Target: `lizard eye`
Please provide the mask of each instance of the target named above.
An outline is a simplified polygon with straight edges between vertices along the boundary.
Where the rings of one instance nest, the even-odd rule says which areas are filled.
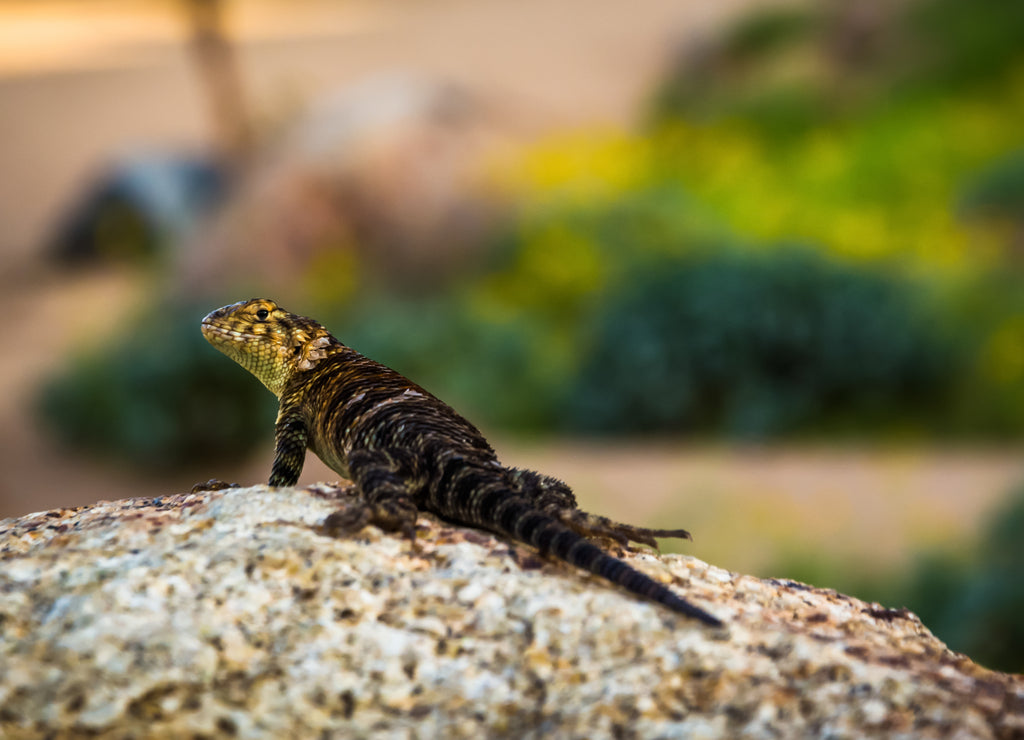
[[[264,321],[269,317],[269,310],[261,308],[256,313],[257,320]]]

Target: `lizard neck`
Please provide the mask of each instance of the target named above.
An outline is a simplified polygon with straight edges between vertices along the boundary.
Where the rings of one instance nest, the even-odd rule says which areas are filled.
[[[286,386],[302,374],[315,370],[321,362],[330,356],[348,349],[319,324],[314,327],[306,326],[292,328],[289,344],[282,348],[282,368],[284,372],[277,373],[271,378],[260,378],[268,388],[280,398]]]

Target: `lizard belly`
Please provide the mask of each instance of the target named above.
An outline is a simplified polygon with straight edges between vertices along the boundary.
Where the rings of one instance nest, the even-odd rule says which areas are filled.
[[[345,459],[329,448],[325,450],[321,450],[315,447],[310,447],[311,451],[325,464],[344,478],[351,479],[349,470]]]

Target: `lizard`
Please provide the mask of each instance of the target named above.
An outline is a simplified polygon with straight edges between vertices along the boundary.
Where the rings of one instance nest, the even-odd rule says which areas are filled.
[[[451,407],[399,373],[347,347],[315,320],[290,313],[269,299],[249,299],[214,310],[202,320],[201,331],[209,343],[257,377],[281,402],[275,424],[275,446],[269,486],[295,486],[303,468],[307,447],[336,473],[353,482],[357,496],[351,504],[327,516],[318,531],[334,536],[352,535],[370,523],[387,532],[399,532],[415,542],[415,521],[421,509],[455,523],[488,530],[600,576],[626,590],[710,626],[722,626],[720,620],[609,553],[589,538],[606,538],[626,547],[630,541],[657,547],[656,537],[691,538],[687,530],[638,528],[580,510],[570,486],[560,480],[531,470],[503,466],[482,433]]]

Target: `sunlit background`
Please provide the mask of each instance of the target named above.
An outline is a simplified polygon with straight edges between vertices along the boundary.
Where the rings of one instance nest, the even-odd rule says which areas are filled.
[[[254,484],[268,477],[275,401],[255,380],[204,343],[197,324],[207,310],[259,295],[324,321],[343,341],[413,377],[479,423],[509,462],[568,479],[584,507],[629,522],[691,528],[695,543],[664,543],[723,567],[764,576],[799,579],[916,611],[951,646],[994,668],[1024,671],[1024,40],[1024,4],[999,0],[884,0],[810,3],[563,0],[309,1],[0,0],[0,332],[0,517],[118,497],[176,494],[211,476]],[[311,457],[301,482],[337,477]]]

